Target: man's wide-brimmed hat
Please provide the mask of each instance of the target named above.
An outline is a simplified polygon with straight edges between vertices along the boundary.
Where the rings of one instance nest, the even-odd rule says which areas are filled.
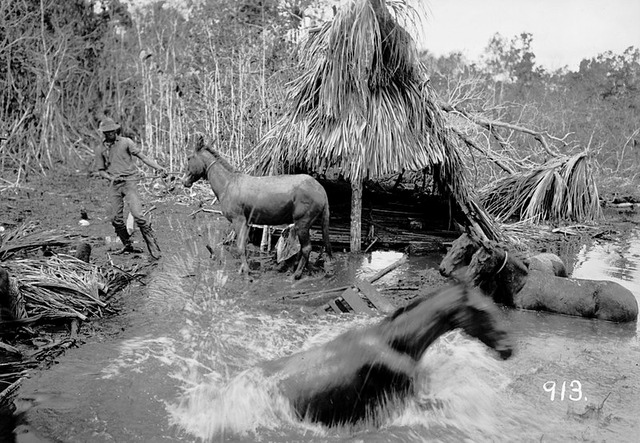
[[[120,125],[116,123],[115,122],[112,118],[106,118],[101,121],[99,128],[100,131],[103,132],[114,131],[120,128]]]

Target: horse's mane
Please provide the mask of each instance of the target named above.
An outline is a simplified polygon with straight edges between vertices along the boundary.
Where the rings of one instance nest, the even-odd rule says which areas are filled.
[[[208,143],[200,148],[205,150],[214,156],[216,160],[216,162],[220,163],[222,166],[230,172],[237,172],[236,168],[231,165],[226,159],[211,146]]]
[[[426,300],[428,296],[420,297],[409,304],[403,307],[399,308],[386,318],[387,321],[391,321],[395,319],[399,316],[404,313],[412,310],[422,303]]]
[[[445,289],[436,289],[426,294],[419,297],[412,302],[405,306],[399,308],[384,319],[388,321],[392,321],[404,313],[412,310],[423,303],[434,299],[434,296],[449,290],[452,287],[448,287]],[[466,287],[464,290],[466,291]]]

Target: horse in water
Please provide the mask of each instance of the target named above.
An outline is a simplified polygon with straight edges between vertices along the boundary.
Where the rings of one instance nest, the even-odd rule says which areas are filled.
[[[534,269],[528,269],[520,260],[503,249],[489,245],[482,245],[474,255],[467,269],[467,279],[477,285],[497,302],[516,308],[535,310],[620,322],[635,321],[638,315],[638,303],[632,292],[618,283],[611,281],[556,277]]]
[[[478,339],[505,359],[511,356],[513,349],[508,333],[499,321],[497,308],[492,301],[477,290],[461,285],[455,285],[432,292],[397,310],[377,324],[361,329],[348,331],[323,345],[263,364],[264,374],[275,381],[283,394],[290,402],[298,417],[330,426],[356,424],[363,420],[375,420],[389,401],[401,401],[413,392],[418,374],[418,363],[429,346],[439,337],[448,331],[460,328],[468,335]]]
[[[472,257],[479,248],[482,242],[474,239],[468,234],[464,233],[453,242],[451,247],[441,262],[439,268],[440,274],[447,277],[452,276],[458,278],[464,275],[464,271],[471,261]],[[539,253],[533,255],[523,256],[519,254],[523,264],[529,269],[534,269],[552,275],[560,277],[567,277],[568,275],[564,263],[556,254],[550,253]]]
[[[235,232],[242,263],[239,272],[248,271],[246,252],[249,224],[272,225],[294,224],[300,244],[299,258],[294,277],[299,280],[307,264],[312,249],[309,230],[316,220],[321,221],[325,252],[331,260],[332,254],[329,236],[329,223],[330,215],[327,195],[323,187],[312,177],[306,174],[265,176],[253,176],[238,172],[211,147],[206,146],[203,139],[199,137],[194,154],[189,156],[183,184],[189,189],[198,179],[208,179],[212,189],[219,201],[223,215],[230,221]]]

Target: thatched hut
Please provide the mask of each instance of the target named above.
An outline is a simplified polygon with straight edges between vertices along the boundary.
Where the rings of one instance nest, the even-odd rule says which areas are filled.
[[[296,169],[322,173],[329,168],[337,168],[351,185],[351,252],[361,251],[361,217],[363,181],[405,171],[428,171],[432,176],[437,192],[451,203],[452,214],[456,221],[476,231],[479,235],[494,239],[500,236],[494,222],[475,201],[474,196],[468,188],[463,165],[455,140],[447,129],[442,111],[437,104],[424,67],[418,59],[414,41],[406,30],[398,24],[399,15],[410,10],[405,0],[354,0],[345,3],[336,13],[333,20],[310,32],[299,57],[302,74],[292,82],[289,92],[288,112],[263,139],[257,150],[258,155],[257,170],[267,174],[284,173]]]

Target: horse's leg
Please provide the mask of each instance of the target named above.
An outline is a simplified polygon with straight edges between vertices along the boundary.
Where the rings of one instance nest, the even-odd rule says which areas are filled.
[[[237,248],[240,255],[241,260],[241,264],[239,272],[241,274],[244,272],[248,272],[249,268],[247,259],[246,254],[246,246],[248,235],[248,227],[245,217],[234,220],[233,227],[236,233],[237,239]]]
[[[294,279],[299,279],[301,276],[303,271],[307,264],[312,247],[310,239],[309,228],[300,226],[296,222],[296,229],[298,237],[300,244],[300,253],[297,268],[294,274]]]

